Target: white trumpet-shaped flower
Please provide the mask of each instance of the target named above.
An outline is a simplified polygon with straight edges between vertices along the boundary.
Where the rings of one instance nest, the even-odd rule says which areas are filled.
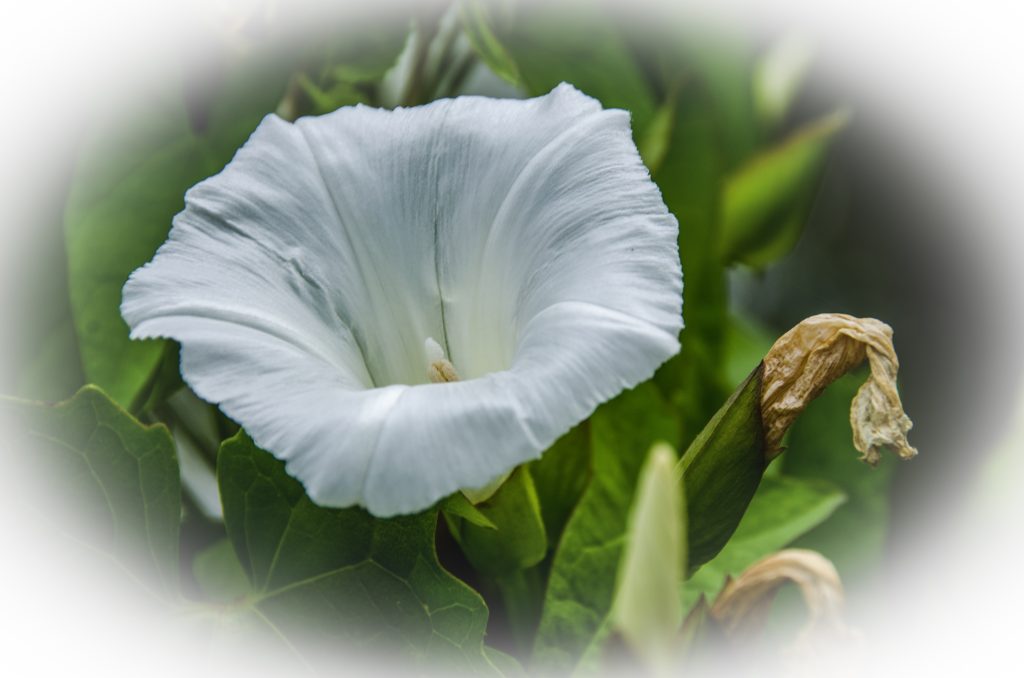
[[[420,510],[458,489],[483,487],[520,463],[539,456],[553,441],[611,397],[646,379],[679,348],[682,280],[676,241],[678,228],[637,154],[625,111],[609,110],[566,84],[545,96],[523,101],[464,97],[393,111],[357,106],[291,123],[269,115],[223,171],[192,188],[164,246],[124,285],[122,311],[134,338],[169,337],[181,342],[181,374],[197,394],[243,425],[257,444],[280,458],[318,504],[332,506],[362,505],[379,517]]]

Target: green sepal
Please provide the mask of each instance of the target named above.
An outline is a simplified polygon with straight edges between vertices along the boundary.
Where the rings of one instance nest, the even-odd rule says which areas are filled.
[[[701,595],[690,609],[685,618],[677,636],[677,648],[679,656],[692,660],[723,646],[726,640],[725,632],[711,614],[711,608],[705,596]]]
[[[685,486],[687,500],[689,559],[689,567],[693,569],[714,557],[726,543],[736,528],[756,490],[766,467],[764,434],[761,413],[761,393],[763,365],[759,365],[733,393],[687,449],[679,464]]]
[[[524,465],[517,468],[492,496],[474,507],[495,527],[491,528],[464,521],[459,529],[458,540],[466,557],[477,571],[488,576],[504,575],[533,566],[542,560],[547,551],[547,538],[536,492],[528,466]]]
[[[485,529],[496,530],[497,526],[478,508],[471,503],[461,492],[456,492],[440,502],[440,508],[447,519],[463,519],[471,524]]]

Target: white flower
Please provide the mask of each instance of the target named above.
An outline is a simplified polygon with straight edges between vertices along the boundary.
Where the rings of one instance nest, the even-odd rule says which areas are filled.
[[[244,426],[257,444],[281,459],[319,505],[362,505],[379,517],[416,511],[461,488],[479,488],[540,453],[601,403],[644,380],[679,348],[682,286],[675,219],[668,213],[632,142],[627,112],[602,109],[597,102],[564,83],[546,96],[524,101],[464,97],[393,111],[357,106],[291,124],[269,115],[223,172],[192,187],[165,243],[150,263],[135,271],[123,289],[122,313],[136,338],[169,337],[181,342],[181,373],[195,392]]]

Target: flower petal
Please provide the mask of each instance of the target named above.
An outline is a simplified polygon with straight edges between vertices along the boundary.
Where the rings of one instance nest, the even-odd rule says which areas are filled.
[[[466,97],[393,112],[357,107],[288,124],[270,115],[224,171],[190,190],[167,243],[125,286],[122,312],[137,338],[165,335],[182,343],[182,374],[195,391],[244,425],[257,444],[283,459],[316,502],[336,507],[359,503],[379,516],[417,511],[461,487],[477,487],[538,454],[605,400],[651,376],[658,365],[677,351],[681,316],[681,276],[676,245],[677,226],[638,157],[624,111],[602,111],[597,102],[564,85],[543,97],[522,102]],[[463,381],[427,384],[428,351],[439,344]]]

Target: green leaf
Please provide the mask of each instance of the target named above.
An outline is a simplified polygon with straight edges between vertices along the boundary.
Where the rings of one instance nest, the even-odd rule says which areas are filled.
[[[527,568],[540,562],[546,554],[548,544],[536,491],[528,467],[524,465],[517,468],[491,498],[475,506],[497,529],[481,527],[468,522],[462,525],[457,532],[459,543],[468,560],[478,572],[490,576],[506,574]]]
[[[726,328],[725,341],[725,373],[729,383],[741,383],[762,360],[774,343],[775,337],[750,319],[736,315],[731,315]]]
[[[136,125],[119,125],[107,130],[94,130],[80,154],[64,219],[71,305],[85,377],[107,391],[116,402],[127,408],[137,408],[164,355],[165,341],[129,341],[128,329],[120,314],[121,290],[130,273],[150,259],[168,234],[173,216],[183,209],[185,190],[221,169],[267,113],[272,111],[284,88],[283,75],[258,63],[244,62],[226,72],[212,102],[187,106],[185,87],[173,82],[147,100],[144,96],[133,119],[139,121]]]
[[[653,383],[647,382],[603,405],[589,420],[592,475],[584,493],[568,522],[554,557],[534,652],[536,664],[556,673],[570,670],[606,623],[612,605],[616,575],[627,528],[627,519],[641,467],[652,444],[660,440],[677,441],[679,436],[678,423],[671,408],[663,400]]]
[[[306,495],[300,483],[287,474],[283,463],[256,447],[243,431],[223,444],[217,462],[227,532],[256,592],[248,600],[250,611],[309,662],[324,660],[326,669],[332,666],[329,650],[343,650],[347,643],[362,650],[386,650],[416,665],[439,662],[458,670],[497,673],[484,654],[483,638],[487,620],[487,609],[478,594],[440,567],[435,550],[436,511],[384,520],[374,518],[360,508],[332,509],[316,506]]]
[[[590,440],[589,423],[584,421],[563,436],[537,460],[530,463],[529,467],[537,493],[549,546],[553,548],[557,545],[565,525],[590,479]]]
[[[779,144],[754,156],[730,176],[723,190],[720,256],[725,263],[741,262],[754,267],[761,267],[777,259],[792,249],[802,232],[821,173],[827,149],[835,135],[846,125],[849,115],[843,111],[837,111],[804,126]]]
[[[476,52],[484,63],[497,75],[513,85],[519,84],[521,78],[515,61],[494,34],[490,27],[497,19],[492,15],[503,7],[497,3],[480,0],[464,0],[460,5],[460,17],[464,32]]]
[[[816,526],[826,521],[845,500],[845,494],[834,485],[822,480],[778,476],[764,478],[734,534],[718,555],[700,568],[684,585],[684,606],[689,609],[702,594],[712,599],[721,589],[727,576],[735,576],[761,558],[785,547]]]
[[[764,433],[761,416],[761,389],[763,368],[760,364],[734,392],[688,448],[680,462],[687,500],[689,559],[689,567],[694,568],[708,561],[717,554],[733,534],[758,486],[765,469]]]
[[[657,106],[657,101],[649,84],[611,16],[597,4],[583,0],[571,0],[554,4],[518,4],[495,2],[470,2],[469,34],[482,59],[504,78],[517,74],[515,83],[532,95],[546,94],[561,82],[567,82],[600,101],[607,108],[619,108],[631,111],[634,133],[639,135],[648,127]]]
[[[653,447],[641,472],[635,499],[630,515],[625,547],[619,569],[612,614],[616,628],[639,656],[655,667],[670,660],[683,614],[678,592],[686,570],[686,519],[682,485],[676,469],[677,455],[668,444],[658,444]]]
[[[318,40],[300,50],[302,54],[302,69],[291,77],[287,93],[275,112],[287,119],[293,120],[304,115],[321,115],[345,106],[362,103],[379,104],[379,86],[386,73],[396,65],[409,37],[409,21],[383,20],[361,20],[355,24],[345,24],[320,36]]]
[[[844,493],[831,483],[816,479],[802,479],[783,476],[766,478],[753,499],[749,508],[727,548],[712,561],[724,571],[731,574],[739,572],[759,559],[789,544],[796,538],[827,519],[845,500]]]
[[[492,665],[499,671],[501,675],[511,678],[526,678],[527,674],[523,668],[515,658],[490,646],[485,646],[484,651],[485,655]]]
[[[764,127],[772,127],[784,119],[790,110],[810,68],[814,52],[813,47],[805,36],[797,34],[788,34],[774,41],[757,60],[753,78],[753,91],[755,108],[759,119]]]
[[[60,227],[68,185],[50,187],[48,214],[40,216],[33,230],[32,247],[21,251],[21,257],[33,264],[18,272],[18,295],[17,323],[10,326],[6,355],[10,365],[14,368],[15,383],[11,394],[22,398],[55,402],[70,398],[85,382],[70,307],[63,233]]]
[[[716,120],[717,133],[726,167],[731,168],[748,156],[758,144],[758,130],[752,88],[752,81],[755,62],[749,38],[743,35],[715,30],[695,30],[692,24],[684,27],[675,42],[677,68],[692,73],[706,92]]]
[[[95,547],[113,556],[146,585],[173,597],[179,589],[178,545],[181,505],[179,470],[171,435],[163,425],[144,426],[117,405],[104,392],[92,385],[83,387],[72,399],[53,405],[0,397],[0,407],[11,421],[17,421],[34,460],[57,495],[67,500],[62,527],[77,537],[86,536]]]
[[[256,591],[273,590],[364,559],[373,539],[375,519],[361,509],[329,510],[315,505],[306,495],[300,483],[287,475],[281,462],[256,447],[243,431],[222,444],[217,461],[217,472],[227,532]]]
[[[85,376],[109,392],[112,398],[125,407],[132,407],[156,370],[164,352],[164,341],[129,341],[127,327],[120,315],[121,289],[130,272],[148,261],[167,235],[173,215],[183,208],[183,191],[208,174],[194,140],[187,133],[187,119],[180,103],[175,118],[167,124],[180,127],[180,135],[168,139],[162,136],[152,141],[128,141],[119,155],[98,144],[81,156],[65,217],[71,301]]]
[[[666,100],[656,111],[647,127],[637,133],[637,146],[642,159],[653,176],[659,170],[670,148],[671,144],[673,129],[676,122],[676,103],[677,93],[674,88]]]
[[[783,473],[797,477],[824,479],[839,487],[849,498],[824,525],[802,538],[796,545],[819,551],[835,563],[848,589],[853,590],[875,571],[884,554],[889,522],[889,493],[892,486],[894,466],[892,460],[886,459],[875,469],[859,461],[857,452],[853,446],[849,418],[850,403],[864,379],[863,372],[856,372],[838,379],[820,396],[810,404],[790,430],[787,449],[779,458]]]
[[[197,554],[193,560],[192,572],[201,592],[214,602],[228,603],[241,599],[251,591],[248,578],[238,559],[230,540],[225,538],[217,541]]]
[[[231,50],[219,64],[204,64],[204,72],[195,75],[190,87],[201,87],[199,92],[186,91],[191,130],[201,144],[210,173],[218,172],[247,140],[266,115],[273,113],[284,95],[291,75],[300,59],[284,50],[267,49],[239,55]]]
[[[337,35],[329,39],[327,52],[323,61],[328,67],[330,74],[335,81],[355,84],[379,81],[388,70],[395,65],[406,43],[410,29],[410,22],[396,20],[392,17],[376,21],[362,21],[358,27],[347,26]]]
[[[63,399],[74,393],[84,380],[78,349],[78,343],[70,314],[60,320],[36,345],[31,355],[22,363],[18,373],[17,386],[17,393],[27,398],[53,401]]]
[[[500,608],[504,618],[495,621],[505,639],[510,640],[517,656],[528,656],[533,644],[541,616],[546,580],[548,560],[535,566],[495,576],[491,582],[483,581],[481,585],[485,591],[492,590],[500,597]]]
[[[308,113],[314,115],[321,115],[335,110],[346,105],[353,105],[359,103],[367,103],[367,97],[350,83],[342,81],[336,82],[325,88],[320,87],[304,74],[299,74],[296,78],[295,82],[309,100],[310,105]]]

